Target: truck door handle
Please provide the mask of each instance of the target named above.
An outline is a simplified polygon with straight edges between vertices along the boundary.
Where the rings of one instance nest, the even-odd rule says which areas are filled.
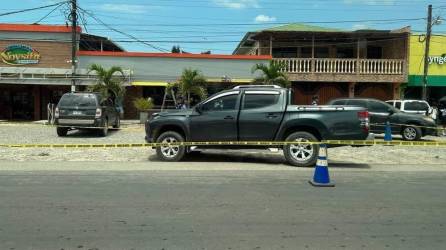
[[[278,116],[274,114],[270,113],[269,115],[268,113],[266,117],[269,118],[277,118]]]
[[[235,119],[231,116],[227,116],[223,118],[226,120],[231,120]]]

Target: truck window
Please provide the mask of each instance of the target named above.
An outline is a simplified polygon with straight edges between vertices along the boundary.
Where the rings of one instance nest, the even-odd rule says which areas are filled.
[[[376,101],[369,101],[369,110],[372,112],[384,113],[388,113],[389,111],[392,107],[389,105],[385,103],[381,103]]]
[[[408,111],[425,111],[429,109],[427,105],[425,103],[421,102],[406,102],[405,105],[405,110]]]
[[[401,102],[400,101],[396,101],[395,103],[395,107],[398,109],[401,109]]]
[[[202,105],[202,111],[208,112],[213,111],[220,111],[235,110],[238,97],[238,94],[233,94],[231,95],[227,95],[210,101]]]
[[[366,101],[362,100],[348,100],[347,105],[350,106],[355,106],[360,107],[367,108],[367,106]]]
[[[280,96],[278,92],[277,94],[247,94],[245,95],[242,109],[246,110],[249,109],[257,109],[272,106],[278,103]]]

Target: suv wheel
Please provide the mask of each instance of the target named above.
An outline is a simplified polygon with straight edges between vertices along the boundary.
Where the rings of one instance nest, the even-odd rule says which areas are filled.
[[[100,129],[99,134],[100,132],[100,135],[104,137],[107,136],[108,132],[108,119],[105,119],[104,123],[104,127]]]
[[[68,129],[67,127],[57,127],[57,135],[61,137],[62,137],[67,135]]]
[[[185,154],[186,148],[185,146],[177,146],[171,145],[173,146],[161,146],[156,148],[156,152],[159,159],[166,161],[179,161],[183,158]],[[176,132],[172,131],[168,131],[163,133],[157,138],[156,142],[159,143],[168,143],[183,142],[184,140],[183,136]]]
[[[114,123],[113,128],[120,128],[120,118],[121,117],[117,116],[115,124]]]
[[[306,132],[296,132],[289,135],[286,139],[286,141],[292,141],[301,142],[298,144],[292,144],[284,145],[283,149],[285,157],[288,163],[294,166],[301,167],[313,167],[316,163],[319,151],[319,144],[305,144],[305,142],[312,142],[319,141],[313,134]]]
[[[402,136],[404,140],[411,141],[415,141],[420,139],[422,134],[421,130],[419,127],[411,126],[408,126],[404,127],[401,133]]]

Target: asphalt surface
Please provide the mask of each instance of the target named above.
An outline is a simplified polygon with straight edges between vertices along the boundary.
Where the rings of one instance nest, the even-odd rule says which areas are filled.
[[[443,249],[446,245],[446,201],[444,197],[446,174],[446,166],[426,165],[424,169],[401,165],[331,164],[331,177],[337,183],[335,188],[315,188],[308,184],[314,170],[257,162],[183,162],[173,164],[162,162],[19,162],[0,161],[0,249],[223,249]]]

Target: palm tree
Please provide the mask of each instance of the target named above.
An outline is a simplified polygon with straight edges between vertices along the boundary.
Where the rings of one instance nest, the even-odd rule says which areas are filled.
[[[169,85],[167,91],[173,88],[177,88],[179,95],[183,97],[187,102],[186,104],[189,108],[190,104],[191,93],[197,95],[202,99],[206,98],[207,94],[206,87],[206,80],[199,70],[191,69],[184,69],[180,78],[176,83]]]
[[[262,63],[254,65],[252,69],[252,73],[254,73],[260,70],[262,74],[261,76],[255,78],[253,81],[255,83],[265,84],[270,85],[277,84],[283,87],[289,87],[291,83],[289,82],[287,75],[281,70],[286,66],[282,63],[274,61],[270,61],[268,66]]]
[[[107,98],[110,97],[114,99],[118,102],[121,101],[125,93],[125,89],[120,78],[114,78],[115,74],[118,73],[122,76],[124,76],[124,73],[121,67],[115,66],[110,67],[112,68],[106,69],[100,65],[96,64],[92,64],[89,68],[89,72],[95,72],[97,75],[97,82],[95,85],[89,86],[89,90],[94,92],[98,92],[102,94],[103,98]]]

